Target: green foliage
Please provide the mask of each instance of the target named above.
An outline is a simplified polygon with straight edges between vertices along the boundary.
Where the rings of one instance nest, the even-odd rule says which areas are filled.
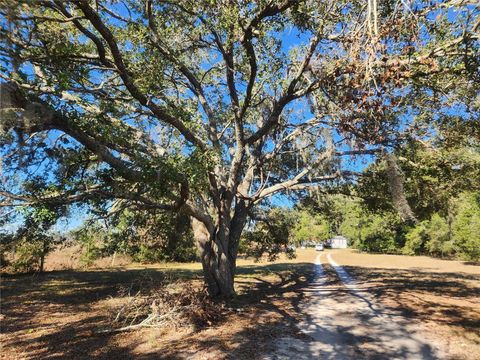
[[[401,235],[403,231],[400,218],[394,213],[388,213],[372,214],[367,212],[358,224],[358,235],[353,238],[353,246],[364,251],[386,253],[397,253],[403,244],[403,239]]]
[[[141,212],[140,211],[132,212],[127,210],[111,223],[112,229],[110,238],[105,246],[104,253],[122,252],[130,255],[137,261],[150,263],[164,261],[177,261],[182,262],[196,260],[196,250],[190,225],[190,221],[187,216],[176,214],[148,212],[149,211]]]
[[[13,272],[30,272],[39,270],[41,258],[44,256],[43,249],[43,243],[40,241],[30,241],[26,239],[23,239],[16,244],[15,249],[15,257],[11,264]]]
[[[192,261],[196,259],[196,249],[191,231],[188,217],[179,215],[138,211],[134,212],[126,210],[110,220],[107,225],[97,222],[89,223],[72,233],[75,240],[81,245],[83,250],[81,260],[85,266],[91,266],[94,261],[100,257],[120,253],[130,255],[136,261],[143,263],[149,263],[169,261],[177,261],[181,262]]]
[[[108,232],[97,223],[92,224],[88,224],[72,233],[74,240],[81,245],[82,249],[82,253],[80,257],[80,261],[84,266],[88,267],[92,265],[95,260],[102,256],[102,246],[107,242],[108,236]]]
[[[202,221],[210,233],[212,255],[235,260],[238,237],[248,212],[271,196],[292,190],[305,194],[308,186],[320,186],[325,192],[357,187],[357,194],[370,198],[370,212],[360,207],[351,213],[335,202],[331,210],[301,214],[297,226],[288,211],[273,210],[246,235],[246,249],[273,255],[288,247],[288,241],[309,237],[318,241],[342,229],[360,249],[393,253],[404,246],[406,229],[394,212],[386,190],[386,173],[381,160],[371,166],[359,182],[344,186],[354,174],[345,168],[343,158],[366,150],[395,151],[405,176],[406,197],[419,219],[430,221],[425,230],[431,238],[423,248],[412,232],[408,249],[448,255],[454,249],[472,252],[471,233],[478,222],[469,210],[460,210],[453,249],[444,232],[449,200],[465,190],[474,191],[479,179],[478,143],[468,138],[478,134],[478,120],[479,46],[475,33],[477,9],[462,1],[427,5],[420,1],[408,5],[392,1],[380,2],[375,14],[366,13],[365,1],[188,1],[123,1],[120,13],[118,0],[53,1],[3,0],[0,25],[2,88],[7,91],[1,106],[8,119],[0,125],[1,167],[8,179],[0,184],[0,202],[9,206],[37,202],[42,204],[77,203],[103,219],[124,208],[120,216],[112,220],[107,235],[98,240],[98,234],[89,230],[81,236],[86,264],[97,256],[118,251],[129,253],[143,261],[192,259],[195,252],[186,216],[160,215],[157,210],[182,211]],[[26,216],[30,222],[20,238],[42,243],[42,259],[51,246],[46,234],[57,215],[41,208]],[[381,26],[380,31],[364,25],[372,14]]]
[[[345,236],[352,241],[353,246],[364,251],[391,253],[402,253],[408,255],[424,254],[442,257],[448,257],[457,256],[468,260],[477,261],[480,257],[480,210],[478,193],[464,192],[451,200],[447,215],[443,216],[439,213],[435,213],[428,219],[421,221],[413,226],[409,227],[404,224],[395,212],[381,211],[374,212],[367,208],[362,206],[360,202],[352,200],[346,202],[342,214],[342,220],[339,233]]]
[[[443,257],[453,255],[453,243],[450,237],[449,227],[447,221],[438,214],[434,214],[428,223],[426,230],[426,234],[428,238],[428,242],[426,244],[426,248],[431,255],[435,255]]]
[[[134,261],[142,263],[153,263],[163,261],[167,258],[166,254],[159,248],[152,247],[145,244],[141,244],[134,250],[136,251],[132,253]]]
[[[292,242],[298,245],[304,242],[309,241],[320,242],[328,239],[331,235],[329,222],[321,215],[313,215],[305,210],[295,211],[296,223],[293,229],[292,234]]]
[[[456,122],[451,119],[452,123],[439,128],[438,140],[433,138],[432,142],[439,142],[439,147],[429,146],[416,142],[411,142],[395,152],[405,180],[405,195],[413,211],[420,220],[429,220],[436,212],[446,217],[450,199],[455,198],[465,191],[480,191],[480,143],[474,138],[466,138],[465,135],[459,139],[458,135],[452,135],[460,131]],[[365,199],[365,203],[372,211],[395,211],[388,186],[388,180],[384,162],[379,160],[367,168],[364,176],[358,185],[357,191]],[[453,140],[458,141],[452,145]]]
[[[364,212],[359,202],[354,200],[343,197],[342,205],[340,205],[336,208],[339,214],[340,222],[337,233],[342,235],[351,240],[355,247],[355,243],[362,241],[361,240],[361,224],[363,224],[365,217]]]
[[[282,208],[274,208],[263,214],[258,217],[253,229],[246,231],[242,237],[239,252],[257,259],[266,254],[268,259],[272,261],[277,258],[281,252],[286,252],[289,257],[294,257],[294,249],[290,246],[291,232],[295,224],[295,215],[291,210]]]
[[[455,248],[461,255],[465,259],[473,261],[480,261],[480,193],[465,193],[455,200],[455,216],[452,225],[453,234],[452,238]]]
[[[473,120],[464,121],[455,116],[440,114],[438,122],[428,125],[435,128],[437,134],[429,142],[412,140],[403,148],[395,151],[405,181],[404,190],[408,202],[416,216],[420,221],[405,232],[405,244],[401,250],[405,254],[427,254],[435,256],[448,257],[455,256],[473,260],[478,259],[479,237],[478,217],[479,213],[477,196],[480,190],[480,147],[478,129]],[[389,193],[387,173],[383,161],[378,161],[368,167],[365,175],[359,183],[356,190],[364,199],[364,203],[371,212],[378,214],[396,212]],[[419,126],[429,121],[429,117],[415,119]],[[471,137],[466,129],[471,128]]]
[[[8,266],[10,262],[8,258],[8,254],[12,252],[13,235],[5,232],[0,232],[0,268],[4,268]]]
[[[480,207],[478,201],[478,193],[462,193],[450,202],[449,217],[443,217],[436,212],[429,220],[422,221],[414,227],[410,229],[406,236],[406,242],[402,251],[406,254],[410,255],[427,253],[435,256],[448,257],[456,255],[467,260],[476,261],[480,260]]]
[[[13,254],[11,264],[12,270],[18,272],[43,271],[44,263],[46,255],[58,244],[65,239],[54,235],[50,230],[60,216],[64,215],[64,208],[60,207],[34,206],[23,208],[23,223],[14,234],[3,236],[4,245],[2,245],[3,251],[9,251]]]
[[[428,221],[423,221],[418,224],[410,229],[405,235],[406,239],[405,244],[401,252],[406,255],[410,255],[421,254],[425,252],[425,247],[428,240],[427,229]]]

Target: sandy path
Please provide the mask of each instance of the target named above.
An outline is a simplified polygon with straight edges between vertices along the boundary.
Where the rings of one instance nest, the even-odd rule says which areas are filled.
[[[446,358],[440,346],[426,337],[425,333],[419,324],[414,324],[400,314],[383,308],[367,291],[363,291],[343,268],[337,264],[331,254],[322,253],[317,256],[315,265],[316,273],[315,279],[305,291],[308,299],[305,303],[303,309],[305,320],[298,325],[302,332],[308,336],[308,341],[296,338],[282,338],[277,340],[277,350],[272,354],[268,355],[265,359],[410,359],[442,359]],[[326,271],[326,267],[335,271]]]

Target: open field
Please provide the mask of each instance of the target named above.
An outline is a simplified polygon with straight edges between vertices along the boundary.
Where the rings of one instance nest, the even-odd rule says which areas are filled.
[[[119,297],[119,290],[141,278],[180,280],[180,286],[201,288],[201,273],[199,264],[162,264],[146,266],[135,264],[115,268],[84,271],[59,271],[38,275],[5,276],[2,280],[1,359],[86,359],[94,357],[102,359],[158,358],[237,359],[261,358],[275,351],[276,339],[293,338],[307,343],[314,340],[300,331],[298,324],[304,320],[304,309],[312,297],[321,295],[307,292],[308,285],[314,278],[314,264],[317,253],[312,250],[299,250],[295,260],[281,258],[274,263],[239,260],[237,282],[237,298],[223,310],[222,317],[207,327],[165,327],[117,333],[98,333],[99,330],[111,328],[112,309],[126,298]],[[323,259],[328,254],[351,275],[359,289],[372,295],[372,299],[385,308],[401,312],[410,322],[421,325],[426,332],[425,338],[444,343],[449,359],[480,359],[480,267],[456,262],[417,257],[360,254],[352,251],[329,250],[322,254]],[[328,294],[339,304],[345,299],[346,290],[335,272],[325,260],[325,280],[329,290]]]
[[[422,256],[409,256],[377,255],[358,253],[351,251],[333,251],[332,256],[355,280],[358,287],[362,290],[373,295],[376,300],[388,308],[399,310],[414,322],[419,322],[431,336],[446,346],[446,350],[453,358],[474,359],[480,359],[480,266],[467,264],[460,261],[441,260]]]
[[[125,333],[94,334],[99,330],[111,327],[112,304],[120,289],[143,277],[183,279],[186,286],[201,287],[201,273],[199,264],[164,264],[144,266],[137,264],[106,270],[78,271],[60,271],[37,275],[6,276],[2,281],[2,351],[0,357],[4,359],[36,359],[40,358],[57,359],[65,358],[86,359],[94,357],[106,359],[122,359],[147,357],[182,358],[206,353],[213,357],[221,358],[227,353],[238,358],[250,358],[262,348],[262,343],[257,340],[264,338],[266,343],[278,331],[291,331],[285,320],[290,317],[291,329],[294,329],[295,317],[294,304],[299,302],[301,295],[298,291],[308,281],[307,277],[312,267],[312,254],[305,252],[293,260],[281,259],[274,263],[257,263],[240,259],[237,280],[238,298],[232,303],[233,310],[225,309],[224,318],[211,327],[200,331],[190,328],[174,329],[170,328],[148,329]]]

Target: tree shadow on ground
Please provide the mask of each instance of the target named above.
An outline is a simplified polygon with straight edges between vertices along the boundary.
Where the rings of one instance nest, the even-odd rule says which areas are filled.
[[[31,358],[57,359],[66,358],[82,359],[93,358],[138,358],[140,354],[135,354],[131,352],[143,339],[124,346],[120,345],[118,339],[122,334],[98,334],[98,331],[110,327],[109,316],[98,309],[97,302],[116,296],[121,286],[132,286],[138,279],[147,278],[159,281],[181,279],[202,279],[200,270],[180,269],[158,270],[150,269],[115,269],[104,271],[55,271],[42,274],[8,275],[2,277],[2,333],[7,335],[3,345],[6,351],[12,351],[12,356],[16,357],[15,352],[30,354]],[[257,301],[256,299],[264,298],[267,294],[259,295],[263,290],[273,294],[279,289],[295,279],[284,278],[276,287],[265,281],[261,282],[260,276],[285,271],[293,267],[302,268],[311,264],[271,264],[239,268],[239,284],[245,278],[257,278],[260,283],[250,289],[251,300],[245,293],[232,301],[229,306],[244,307]],[[252,283],[245,280],[245,285]]]
[[[311,358],[314,344],[323,341],[330,346],[321,354],[324,359],[366,358],[370,359],[409,358],[407,348],[404,353],[384,347],[372,349],[367,345],[374,340],[375,334],[367,332],[360,334],[356,333],[353,325],[344,324],[334,327],[325,327],[321,319],[311,317],[305,310],[305,306],[316,306],[314,302],[333,297],[338,302],[344,302],[347,313],[352,296],[341,284],[333,269],[325,267],[321,285],[315,283],[313,265],[308,263],[294,264],[287,263],[239,267],[237,285],[242,291],[228,306],[233,309],[220,321],[207,329],[200,329],[167,343],[158,337],[148,340],[144,332],[98,334],[98,331],[109,326],[108,316],[98,309],[97,301],[116,295],[119,286],[127,285],[144,276],[160,280],[168,276],[186,279],[200,279],[200,272],[196,270],[176,269],[167,271],[151,269],[139,270],[87,271],[83,272],[63,271],[34,276],[8,276],[2,280],[2,331],[4,335],[3,348],[5,353],[21,357],[23,353],[31,358],[54,359],[70,358],[75,359],[155,359],[162,358],[177,359],[194,358],[200,354],[212,354],[213,358],[252,359],[273,354],[279,346],[284,347],[289,354],[299,359]],[[479,289],[470,283],[475,277],[458,274],[433,273],[416,270],[370,269],[358,267],[346,267],[361,289],[377,300],[398,297],[398,302],[384,308],[390,312],[399,313],[408,322],[414,317],[417,321],[432,315],[427,309],[439,311],[444,322],[456,324],[469,331],[478,330],[479,319],[468,302],[479,298]],[[439,304],[435,297],[457,297],[467,302],[465,306]],[[299,330],[298,324],[302,321],[314,325],[315,339]],[[434,356],[428,344],[419,344],[425,359]],[[368,325],[372,315],[359,313],[356,320]],[[136,349],[150,341],[151,345],[140,352]],[[410,303],[416,296],[418,303]],[[409,337],[403,333],[394,336]],[[419,311],[422,306],[427,310]],[[408,298],[401,298],[406,293]]]
[[[152,269],[111,269],[99,271],[56,271],[39,274],[9,275],[2,276],[2,317],[1,332],[6,335],[3,345],[4,351],[13,353],[11,359],[20,356],[18,352],[29,354],[30,358],[55,359],[71,358],[76,359],[107,358],[115,359],[134,358],[129,353],[129,347],[124,347],[115,342],[115,335],[99,335],[98,331],[110,326],[110,314],[97,306],[97,302],[116,296],[121,288],[134,286],[146,278],[159,282],[169,279],[195,278],[199,275],[197,271],[181,269],[174,272]]]
[[[480,275],[459,273],[429,272],[422,269],[400,270],[396,269],[368,268],[345,266],[345,270],[354,277],[357,284],[379,301],[389,298],[391,304],[389,307],[397,311],[401,311],[403,316],[414,318],[420,321],[429,321],[459,327],[459,331],[463,331],[480,334]]]
[[[419,357],[425,359],[435,359],[436,355],[431,345],[424,340],[409,332],[408,326],[412,319],[401,314],[397,309],[385,308],[373,312],[361,311],[352,316],[351,312],[358,304],[358,300],[371,303],[371,299],[360,292],[354,295],[339,282],[335,272],[330,266],[325,266],[323,277],[321,284],[316,284],[310,271],[307,276],[294,273],[280,276],[281,280],[275,283],[259,279],[256,285],[236,299],[241,303],[248,303],[248,298],[258,302],[253,311],[245,315],[249,320],[249,325],[234,333],[228,338],[204,336],[175,341],[167,351],[158,349],[144,355],[142,359],[164,358],[179,359],[189,358],[198,353],[206,354],[224,353],[222,358],[235,359],[274,359],[278,358],[305,359],[319,358],[324,359],[409,359]],[[334,314],[339,317],[350,315],[354,323],[350,324],[341,323],[332,326],[323,322],[321,317],[310,315],[306,308],[329,306],[330,302],[322,305],[322,301],[332,296],[344,305],[345,311]],[[376,319],[385,316],[395,320],[396,325],[392,328],[387,322]],[[298,322],[310,324],[309,331],[299,331]],[[365,330],[359,334],[357,324],[362,324]],[[191,352],[192,344],[188,339],[195,342],[196,352]],[[325,345],[318,348],[318,342]],[[265,317],[265,313],[270,317],[269,321]],[[279,347],[283,348],[278,352]]]
[[[436,359],[432,347],[427,342],[411,333],[407,327],[411,319],[404,318],[394,309],[389,309],[379,306],[373,302],[369,294],[347,288],[342,283],[338,282],[338,276],[331,265],[322,265],[319,276],[305,290],[311,294],[308,303],[303,304],[303,321],[300,326],[305,334],[309,336],[309,341],[293,341],[289,337],[279,340],[277,347],[281,349],[274,354],[301,359],[309,359],[313,358],[330,359],[408,359],[414,358]]]

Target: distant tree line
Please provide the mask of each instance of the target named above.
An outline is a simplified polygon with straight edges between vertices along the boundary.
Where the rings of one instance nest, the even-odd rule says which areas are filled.
[[[53,250],[73,246],[79,247],[79,266],[91,267],[97,259],[120,254],[130,256],[133,261],[144,263],[175,261],[192,261],[197,259],[197,253],[192,232],[190,228],[190,219],[185,216],[151,212],[135,212],[123,211],[114,222],[106,222],[98,219],[85,221],[82,225],[66,233],[59,234],[50,227],[57,219],[60,214],[56,214],[47,209],[36,209],[36,211],[27,214],[25,224],[15,232],[0,233],[0,246],[1,264],[3,268],[8,267],[10,271],[19,272],[43,271],[46,255]]]
[[[476,261],[480,260],[480,156],[478,138],[478,125],[472,127],[472,136],[460,135],[455,122],[450,122],[438,135],[447,140],[440,146],[413,143],[395,153],[397,167],[402,179],[403,194],[407,205],[413,215],[413,219],[406,219],[396,205],[389,186],[387,164],[385,160],[379,160],[368,166],[359,182],[345,189],[349,196],[336,195],[327,197],[312,195],[302,203],[313,214],[322,214],[330,223],[331,231],[346,236],[354,247],[365,251],[389,253],[422,254],[443,257],[455,257]]]
[[[364,201],[340,196],[333,196],[329,202],[337,218],[331,219],[329,223],[333,232],[344,235],[349,241],[352,247],[369,252],[414,255],[427,255],[448,258],[458,258],[466,260],[478,261],[480,257],[480,192],[464,192],[449,200],[450,206],[447,214],[440,212],[435,212],[429,217],[412,225],[406,224],[396,212],[385,210],[374,210],[368,207]]]
[[[277,208],[266,209],[262,216],[258,216],[242,237],[239,251],[242,256],[257,258],[264,256],[273,261],[282,252],[294,258],[296,246],[322,242],[337,234],[347,237],[351,247],[368,252],[413,255],[422,255],[478,261],[480,257],[480,191],[465,191],[447,200],[448,208],[425,214],[421,220],[414,224],[405,223],[394,209],[375,208],[363,199],[339,194],[323,197],[321,203],[313,197],[294,208]],[[114,227],[107,227],[102,221],[88,222],[67,234],[43,231],[54,215],[44,209],[28,215],[29,221],[38,225],[19,229],[15,234],[0,234],[2,266],[9,266],[10,270],[21,272],[43,270],[46,255],[55,248],[75,245],[81,248],[80,264],[87,267],[93,265],[96,259],[119,254],[128,255],[136,262],[147,263],[176,261],[181,262],[196,260],[198,255],[188,218],[146,213],[141,216],[137,213],[124,212]]]

